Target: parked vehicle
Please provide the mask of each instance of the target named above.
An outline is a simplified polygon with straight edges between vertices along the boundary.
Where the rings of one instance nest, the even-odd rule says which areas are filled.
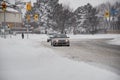
[[[47,42],[50,42],[52,38],[57,34],[55,33],[49,33],[48,35]]]
[[[68,38],[66,34],[55,34],[53,38],[51,40],[51,46],[56,46],[61,45],[70,46],[69,36]]]

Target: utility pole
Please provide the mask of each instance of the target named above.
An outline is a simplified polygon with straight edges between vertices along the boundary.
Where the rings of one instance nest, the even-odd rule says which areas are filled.
[[[109,21],[109,31],[111,28],[111,22],[110,17],[111,19],[110,8],[110,4],[109,2],[109,7],[108,12],[109,10],[109,17],[108,15]]]
[[[27,40],[29,38],[29,34],[28,36],[29,31],[29,27],[30,17],[31,19],[30,14],[27,14]]]
[[[6,15],[4,10],[4,27],[3,25],[4,33],[4,38],[6,38],[6,36],[5,32],[6,30],[5,31],[6,22]]]
[[[27,39],[29,38],[29,34],[28,36],[29,30],[29,25],[30,19],[30,15],[31,14],[27,15]],[[30,12],[31,10],[31,2],[28,2],[26,5],[26,11]]]
[[[29,30],[29,21],[27,21],[27,39],[29,38],[29,34],[28,36]]]
[[[3,32],[4,38],[6,38],[6,36],[5,32],[6,30],[5,31],[6,24],[6,12],[5,14],[7,6],[5,1],[3,1],[2,4],[2,9],[4,13],[4,19]]]

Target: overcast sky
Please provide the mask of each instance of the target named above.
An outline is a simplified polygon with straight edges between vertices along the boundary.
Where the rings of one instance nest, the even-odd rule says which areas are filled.
[[[69,5],[70,7],[70,8],[74,9],[74,10],[80,6],[87,5],[85,4],[89,3],[93,6],[97,6],[97,5],[110,1],[108,2],[113,3],[117,1],[120,1],[120,0],[59,0],[59,3],[61,3],[65,5]],[[19,0],[21,1],[27,2],[28,1],[36,2],[36,0]],[[12,3],[14,3],[16,1],[14,0],[8,0]],[[17,1],[18,1],[18,0],[17,0]]]
[[[59,2],[65,4],[65,5],[69,5],[71,8],[75,9],[80,6],[87,5],[85,4],[89,3],[93,6],[96,6],[103,3],[108,2],[113,3],[117,1],[120,1],[120,0],[59,0]]]

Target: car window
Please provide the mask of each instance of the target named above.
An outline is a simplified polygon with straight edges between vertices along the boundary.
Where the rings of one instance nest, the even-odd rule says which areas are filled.
[[[54,36],[57,38],[67,38],[67,35],[63,34],[59,34]]]
[[[54,35],[49,35],[49,37],[54,37]]]
[[[51,33],[47,35],[50,37],[53,37],[57,34],[55,33]]]

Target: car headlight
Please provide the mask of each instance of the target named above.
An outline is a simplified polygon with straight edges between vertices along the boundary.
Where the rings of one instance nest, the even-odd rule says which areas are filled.
[[[67,42],[70,40],[66,39],[66,43]]]
[[[58,40],[54,40],[57,42],[58,42]]]

